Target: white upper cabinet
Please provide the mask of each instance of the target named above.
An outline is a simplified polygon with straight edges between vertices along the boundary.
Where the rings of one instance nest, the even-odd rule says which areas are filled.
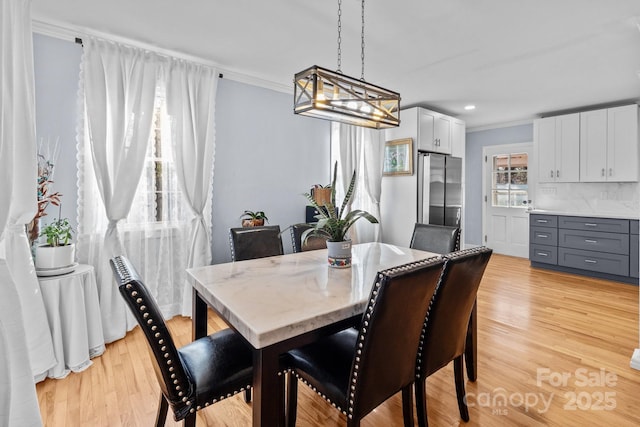
[[[451,128],[451,155],[455,157],[463,158],[465,155],[466,131],[466,125],[464,121],[457,119],[452,119]]]
[[[464,157],[464,151],[465,137],[466,127],[464,121],[436,112],[420,107],[413,107],[401,111],[401,125],[397,128],[391,128],[386,130],[386,136],[387,140],[403,138],[413,138],[417,150],[436,152],[446,154],[452,154],[458,157]]]
[[[534,140],[536,148],[538,175],[538,182],[578,182],[580,175],[579,153],[580,149],[580,115],[577,113],[534,120]]]
[[[420,150],[451,154],[451,132],[452,118],[443,114],[424,109],[420,109],[419,116],[419,136],[418,149]]]
[[[590,111],[580,113],[580,182],[637,182],[640,158],[638,125],[639,109],[636,104],[626,106]]]

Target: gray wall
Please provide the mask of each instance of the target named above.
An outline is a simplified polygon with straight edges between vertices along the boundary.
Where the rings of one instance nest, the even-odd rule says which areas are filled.
[[[216,155],[214,167],[213,206],[213,262],[217,263],[231,261],[228,236],[228,228],[240,226],[240,216],[246,210],[265,212],[271,225],[280,225],[282,230],[289,225],[305,221],[306,200],[301,193],[308,192],[313,184],[329,182],[330,170],[330,122],[294,115],[292,96],[223,79],[219,82],[216,106]],[[290,235],[288,230],[282,235],[286,253],[291,251]]]
[[[240,225],[240,216],[244,210],[264,210],[269,218],[269,223],[284,228],[293,223],[304,221],[305,199],[300,195],[316,183],[328,183],[330,174],[330,122],[293,115],[291,95],[227,80],[220,79],[216,103],[216,149],[214,169],[213,206],[213,259],[215,263],[229,261],[228,228]],[[60,139],[60,156],[56,164],[53,190],[62,192],[63,216],[71,218],[75,228],[77,204],[76,129],[77,107],[76,102],[82,47],[72,42],[34,34],[34,55],[36,102],[36,124],[38,138]],[[282,234],[286,253],[291,250],[289,231]],[[58,215],[56,210],[48,215]]]
[[[484,130],[467,132],[466,139],[465,160],[466,164],[465,175],[466,184],[465,197],[465,223],[466,227],[465,244],[472,246],[482,245],[482,202],[483,188],[482,176],[483,160],[482,155],[483,147],[487,146],[533,142],[533,123],[521,125]]]
[[[76,123],[78,115],[77,101],[78,79],[83,48],[78,44],[58,39],[35,34],[33,38],[34,44],[34,61],[36,112],[36,133],[39,143],[41,139],[53,142],[59,138],[60,153],[54,168],[54,182],[49,190],[62,192],[62,217],[68,217],[74,229],[77,229],[77,204]],[[58,208],[50,205],[47,211],[47,216],[42,221],[46,223],[58,217]]]

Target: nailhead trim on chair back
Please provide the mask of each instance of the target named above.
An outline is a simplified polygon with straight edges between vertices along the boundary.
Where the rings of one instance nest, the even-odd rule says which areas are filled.
[[[469,320],[483,274],[492,253],[491,249],[484,247],[477,247],[444,255],[445,263],[441,280],[430,303],[428,312],[424,322],[416,364],[417,368],[416,373],[417,377],[427,377],[453,360],[464,353],[466,334]]]
[[[439,256],[396,267],[379,272],[371,292],[368,304],[363,316],[358,339],[356,353],[351,373],[348,406],[344,412],[350,418],[360,419],[391,395],[386,395],[390,390],[394,393],[414,381],[413,367],[423,320],[442,271],[443,260]],[[396,348],[384,350],[389,343],[405,347],[400,351]],[[400,331],[389,326],[398,324],[398,318],[404,329]],[[384,305],[377,307],[378,299],[385,298]],[[377,331],[373,334],[368,333],[373,326]],[[403,305],[395,304],[400,301],[405,301]],[[358,406],[353,405],[357,400]]]
[[[119,285],[119,291],[144,333],[149,345],[155,372],[162,392],[173,409],[176,421],[182,419],[188,415],[195,400],[195,387],[186,372],[162,315],[154,299],[149,292],[131,263],[124,256],[116,256],[109,261]]]

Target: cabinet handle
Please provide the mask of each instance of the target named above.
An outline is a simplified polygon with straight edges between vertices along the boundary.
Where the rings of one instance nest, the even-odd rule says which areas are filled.
[[[585,259],[584,261],[586,262],[584,263],[597,264],[597,261],[595,260]]]
[[[557,170],[556,173],[556,178],[560,178],[559,170]]]
[[[612,174],[612,168],[609,168],[609,175],[611,178]]]
[[[543,253],[539,252],[535,254],[538,256],[547,257],[548,255],[547,253]]]
[[[548,221],[549,220],[541,219],[540,219],[535,220],[539,223],[547,223]]]
[[[584,223],[584,226],[589,227],[597,227],[597,224],[595,223]]]
[[[597,240],[587,239],[585,239],[585,243],[596,244],[597,242]]]
[[[601,175],[603,177],[605,177],[605,168],[602,168]]]
[[[550,178],[554,178],[554,174],[553,170],[550,170]]]
[[[546,235],[541,234],[537,234],[536,236],[537,238],[541,238],[545,239],[549,237]]]

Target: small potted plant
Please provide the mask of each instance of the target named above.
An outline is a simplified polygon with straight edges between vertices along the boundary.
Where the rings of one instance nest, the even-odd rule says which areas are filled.
[[[263,226],[268,219],[266,215],[263,211],[253,211],[245,210],[241,216],[242,222],[242,227],[246,227]]]
[[[75,264],[75,245],[71,242],[73,230],[69,222],[68,218],[59,218],[43,227],[39,236],[46,238],[46,243],[37,245],[35,249],[35,264],[36,270],[46,270],[67,269],[71,267]]]
[[[318,206],[323,206],[327,205],[330,201],[331,193],[331,188],[332,188],[330,184],[324,186],[320,184],[316,184],[311,190],[311,194],[315,201]]]
[[[311,229],[305,231],[302,236],[303,243],[310,236],[314,235],[323,237],[327,239],[328,261],[330,267],[341,268],[351,267],[351,240],[347,238],[347,233],[352,225],[361,218],[367,219],[370,223],[378,223],[378,221],[374,216],[367,212],[362,210],[348,210],[350,201],[354,193],[355,188],[356,172],[353,172],[349,186],[341,205],[340,209],[336,209],[336,197],[335,193],[337,172],[337,161],[334,166],[333,180],[330,186],[331,190],[330,200],[321,207],[310,193],[304,193],[310,204],[316,208],[319,213],[316,217],[318,220]]]

